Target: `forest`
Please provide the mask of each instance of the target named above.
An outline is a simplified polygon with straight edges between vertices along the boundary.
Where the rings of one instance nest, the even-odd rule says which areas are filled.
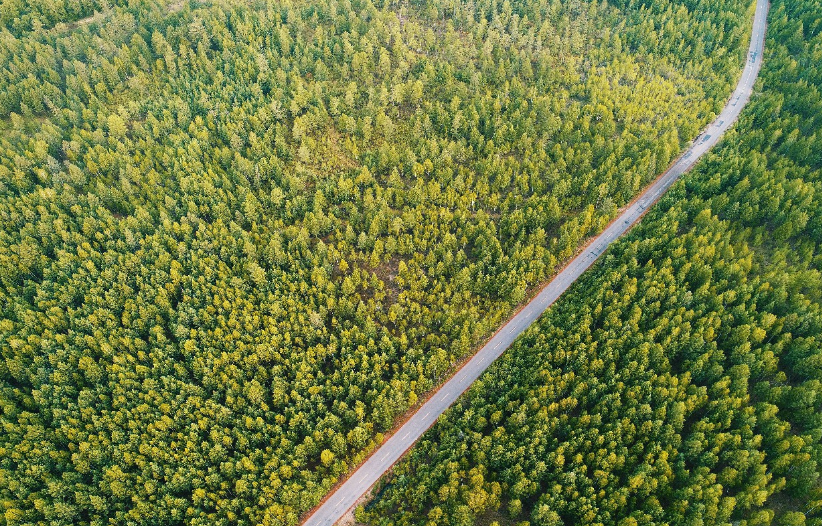
[[[822,1],[775,0],[771,8],[763,68],[751,101],[737,125],[691,174],[687,174],[626,238],[616,243],[598,264],[572,287],[438,422],[379,485],[371,502],[357,510],[357,518],[371,525],[567,525],[710,524],[798,526],[822,525],[822,141],[822,73],[816,66],[822,58]]]
[[[428,391],[527,296],[681,150],[723,105],[743,65],[753,3],[740,0],[587,1],[529,0],[382,0],[127,1],[59,0],[31,2],[8,0],[0,3],[0,519],[3,524],[255,524],[292,525]],[[754,218],[773,207],[770,196],[759,203],[746,199],[739,213]],[[798,211],[788,219],[793,229],[812,228],[817,220]],[[814,149],[814,143],[785,130],[791,148]],[[804,185],[789,191],[811,199]]]

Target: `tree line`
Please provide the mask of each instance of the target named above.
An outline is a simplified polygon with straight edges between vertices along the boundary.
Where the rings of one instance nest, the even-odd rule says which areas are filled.
[[[822,411],[822,148],[818,139],[822,78],[812,64],[822,53],[822,2],[774,1],[769,22],[764,66],[754,96],[734,130],[652,210],[640,226],[620,242],[487,372],[379,485],[376,497],[356,514],[371,525],[461,525],[478,523],[532,525],[590,524],[611,525],[659,524],[822,525]]]

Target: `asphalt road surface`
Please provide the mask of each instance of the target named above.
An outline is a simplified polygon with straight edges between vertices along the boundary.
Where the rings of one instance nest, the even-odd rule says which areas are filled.
[[[755,15],[751,41],[744,71],[732,96],[717,119],[708,126],[671,168],[653,183],[581,253],[566,266],[540,293],[501,328],[461,369],[424,403],[398,431],[387,440],[340,486],[326,500],[305,522],[303,526],[333,526],[375,482],[435,423],[437,419],[512,343],[524,331],[575,281],[589,268],[611,243],[632,227],[647,209],[662,196],[669,187],[718,141],[723,134],[735,121],[749,99],[761,65],[767,14],[769,7],[767,0],[758,0]]]

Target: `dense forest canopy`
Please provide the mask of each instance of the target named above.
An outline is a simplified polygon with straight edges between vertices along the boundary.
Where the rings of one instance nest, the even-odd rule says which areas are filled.
[[[40,0],[36,1],[16,0],[4,0],[0,5],[0,27],[4,28],[18,37],[23,37],[31,32],[38,33],[43,29],[74,27],[93,21],[96,14],[100,14],[106,11],[111,4],[125,5],[129,2],[122,0],[115,0],[111,2],[104,0]]]
[[[822,75],[816,66],[822,58],[822,3],[817,0],[776,0],[771,9],[764,66],[753,98],[737,125],[697,169],[678,183],[630,236],[614,245],[603,261],[577,283],[439,422],[381,486],[379,496],[357,514],[371,525],[461,525],[479,523],[550,525],[720,524],[797,526],[822,524],[822,143],[817,136],[822,125]]]
[[[366,0],[164,2],[152,0],[101,3],[56,1],[30,3],[3,1],[0,11],[0,507],[5,524],[294,524],[383,433],[517,304],[672,159],[722,105],[741,69],[753,3],[743,0],[630,2],[531,0],[373,2]]]

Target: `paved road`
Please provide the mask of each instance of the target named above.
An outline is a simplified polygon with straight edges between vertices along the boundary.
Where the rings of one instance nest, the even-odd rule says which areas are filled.
[[[652,184],[580,254],[574,259],[529,303],[501,329],[393,435],[343,484],[305,521],[304,526],[333,526],[354,504],[420,437],[437,419],[512,343],[524,331],[605,251],[610,244],[633,226],[647,209],[685,172],[706,152],[712,147],[737,118],[750,97],[752,87],[760,69],[764,45],[765,23],[769,6],[767,0],[758,0],[747,62],[735,92],[719,116],[693,143],[672,167]]]

